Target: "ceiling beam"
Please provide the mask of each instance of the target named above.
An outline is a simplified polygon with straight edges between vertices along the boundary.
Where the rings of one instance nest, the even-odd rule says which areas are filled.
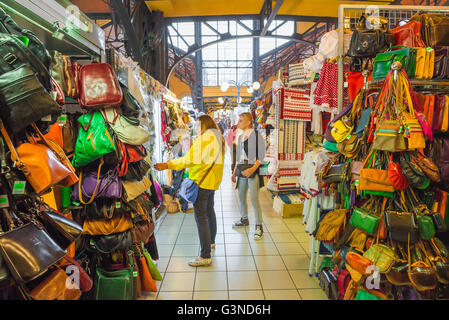
[[[219,21],[232,20],[259,20],[261,15],[253,14],[247,15],[213,15],[209,16],[175,17],[169,17],[165,18],[166,23],[177,22],[181,22],[204,21],[214,21],[221,20]],[[295,21],[307,22],[338,23],[338,17],[320,16],[291,15],[277,15],[277,19],[285,19]]]
[[[266,23],[263,27],[260,34],[262,37],[266,35],[268,30],[280,9],[284,1],[285,0],[277,0],[276,3],[276,4],[271,12],[269,17],[268,18]]]

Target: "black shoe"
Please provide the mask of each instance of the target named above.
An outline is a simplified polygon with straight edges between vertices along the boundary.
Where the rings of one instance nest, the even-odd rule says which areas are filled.
[[[233,227],[238,227],[249,226],[249,221],[250,220],[241,218],[240,220],[236,221],[233,225]]]

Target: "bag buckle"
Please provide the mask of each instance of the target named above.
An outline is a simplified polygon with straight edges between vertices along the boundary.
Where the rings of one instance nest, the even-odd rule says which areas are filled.
[[[11,65],[17,60],[17,56],[12,53],[7,53],[3,58],[3,60],[7,63]]]

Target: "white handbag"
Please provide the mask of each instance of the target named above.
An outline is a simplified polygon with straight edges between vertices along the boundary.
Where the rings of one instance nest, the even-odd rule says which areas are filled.
[[[141,145],[148,141],[150,137],[150,132],[140,125],[138,126],[133,125],[124,117],[119,114],[115,108],[110,108],[102,110],[103,115],[106,122],[108,122],[120,141],[127,144],[132,145]]]

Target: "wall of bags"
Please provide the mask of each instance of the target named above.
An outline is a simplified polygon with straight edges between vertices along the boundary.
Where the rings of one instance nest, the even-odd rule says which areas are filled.
[[[157,137],[155,114],[156,107],[166,89],[145,73],[134,62],[119,56],[115,69],[107,63],[92,63],[87,57],[77,60],[56,51],[47,50],[39,38],[29,31],[21,38],[10,35],[7,29],[0,32],[6,54],[17,58],[9,60],[0,73],[2,84],[0,94],[2,112],[0,122],[1,135],[0,154],[2,170],[0,177],[1,200],[0,227],[0,294],[3,299],[69,300],[86,299],[107,300],[111,299],[128,300],[136,299],[145,293],[157,291],[156,281],[163,280],[154,262],[159,259],[154,234],[156,212],[162,208],[162,190],[152,170]],[[70,275],[73,287],[64,285]],[[22,90],[18,96],[16,91],[19,84]]]
[[[313,170],[315,176],[303,180],[304,189],[315,192],[312,196],[331,196],[336,207],[324,208],[312,203],[312,210],[305,215],[307,230],[317,241],[313,248],[310,275],[315,264],[321,285],[330,299],[342,300],[421,299],[448,299],[449,269],[448,236],[449,218],[447,211],[448,171],[446,167],[447,127],[446,119],[448,107],[444,86],[447,76],[441,72],[441,59],[446,59],[442,48],[447,40],[440,34],[448,31],[449,17],[441,14],[418,13],[406,23],[390,31],[387,22],[379,24],[380,30],[366,30],[363,18],[353,34],[348,56],[362,60],[357,65],[366,66],[367,78],[375,80],[362,85],[352,100],[330,123],[325,131],[323,149],[306,154],[303,170]],[[373,33],[385,40],[377,46],[360,46],[361,41],[368,41]],[[330,256],[322,260],[319,268],[317,259],[323,252],[320,243],[330,252]],[[404,45],[401,47],[389,48],[389,45]],[[439,57],[435,59],[435,52],[440,52]],[[354,66],[350,59],[349,69]],[[439,28],[430,28],[431,23]]]

